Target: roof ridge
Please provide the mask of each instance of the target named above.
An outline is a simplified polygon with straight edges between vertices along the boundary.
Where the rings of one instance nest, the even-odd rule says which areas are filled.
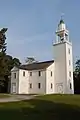
[[[19,67],[20,69],[29,70],[35,70],[44,69],[51,65],[54,61],[55,60],[49,60],[51,61],[46,61],[40,62],[29,64],[22,65]]]
[[[24,65],[28,66],[26,65],[38,64],[50,62],[54,62],[54,60],[46,60],[48,61],[43,61],[35,62],[28,64],[23,64],[20,66]]]

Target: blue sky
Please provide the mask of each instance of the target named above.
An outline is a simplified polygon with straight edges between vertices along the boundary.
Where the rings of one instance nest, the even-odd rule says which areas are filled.
[[[23,62],[27,56],[33,56],[38,60],[42,61],[43,60],[49,60],[53,58],[53,55],[52,42],[55,41],[55,33],[57,26],[58,23],[60,19],[61,13],[63,13],[65,14],[64,18],[65,22],[67,25],[70,32],[70,39],[72,40],[73,44],[73,52],[74,58],[76,58],[80,56],[80,0],[37,0],[0,0],[0,28],[6,27],[8,28],[7,37],[7,53],[15,57],[17,57]]]

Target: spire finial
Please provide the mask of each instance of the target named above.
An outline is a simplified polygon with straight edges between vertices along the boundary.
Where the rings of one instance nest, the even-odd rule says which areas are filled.
[[[63,20],[64,13],[61,13],[61,20]]]
[[[64,14],[63,12],[61,15],[60,23],[59,24],[65,23],[64,22],[63,18]]]

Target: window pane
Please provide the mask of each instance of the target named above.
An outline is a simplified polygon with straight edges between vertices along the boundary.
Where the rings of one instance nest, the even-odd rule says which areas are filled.
[[[68,52],[70,55],[70,49],[69,47]]]
[[[52,75],[52,70],[51,72],[51,77]]]
[[[32,88],[32,83],[30,83],[30,88]]]
[[[16,79],[16,73],[14,73],[14,79]]]
[[[23,76],[25,76],[25,71],[23,71]]]
[[[41,85],[42,84],[38,83],[38,87],[40,90]]]
[[[40,70],[38,74],[39,74],[40,77],[41,75],[41,71]]]
[[[53,84],[51,82],[51,90],[53,88]]]
[[[70,59],[69,61],[69,65],[71,65]]]
[[[30,72],[30,76],[32,76],[32,72]]]
[[[72,89],[72,84],[70,82],[70,89]]]
[[[69,71],[69,75],[71,78],[71,71]]]

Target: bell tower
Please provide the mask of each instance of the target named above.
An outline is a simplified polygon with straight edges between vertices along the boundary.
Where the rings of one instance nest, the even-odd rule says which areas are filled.
[[[62,18],[61,18],[60,22],[59,22],[57,31],[56,32],[56,42],[58,42],[69,41],[69,32],[66,28],[66,26]]]
[[[54,74],[55,78],[54,76],[55,86],[54,84],[55,88],[53,89],[55,89],[55,93],[71,94],[74,94],[74,90],[73,77],[73,63],[72,56],[73,58],[72,53],[72,43],[69,38],[69,32],[66,27],[66,24],[65,24],[63,19],[61,17],[60,23],[59,21],[58,27],[56,33],[56,39],[55,43],[53,43],[54,56],[55,72]]]

